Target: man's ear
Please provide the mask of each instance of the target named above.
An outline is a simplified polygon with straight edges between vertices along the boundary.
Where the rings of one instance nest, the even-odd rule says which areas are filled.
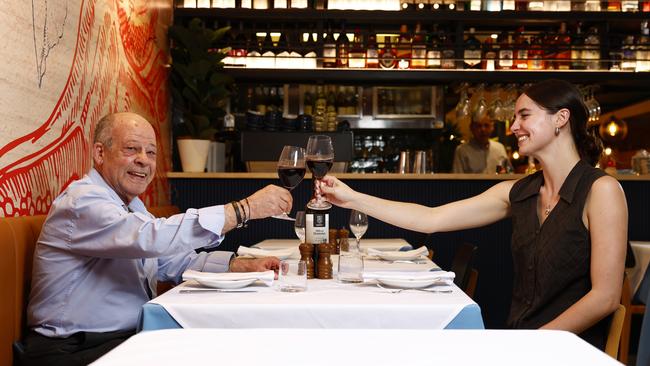
[[[103,162],[106,151],[105,150],[105,146],[100,142],[95,142],[93,145],[93,160],[95,165],[101,165]]]

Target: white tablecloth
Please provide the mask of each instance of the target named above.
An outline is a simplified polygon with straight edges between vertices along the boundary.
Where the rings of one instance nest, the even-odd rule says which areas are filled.
[[[380,250],[388,251],[409,250],[414,248],[405,240],[398,238],[392,239],[361,239],[360,244],[361,249],[372,248]],[[268,239],[253,245],[252,247],[263,249],[282,249],[297,246],[299,245],[299,239]],[[348,240],[355,240],[353,237]]]
[[[259,290],[254,293],[179,293],[181,289],[198,285],[193,281],[188,281],[154,299],[150,303],[159,304],[184,328],[324,328],[443,329],[467,306],[475,303],[457,287],[453,286],[453,293],[435,293],[411,290],[393,294],[370,283],[360,284],[340,284],[333,280],[317,280],[308,280],[308,290],[301,293],[289,293],[279,292],[275,288],[263,286],[252,286],[247,289]]]
[[[144,332],[137,334],[95,362],[94,366],[131,365],[167,365],[172,366],[204,364],[286,366],[300,365],[321,366],[403,365],[407,366],[432,365],[476,366],[480,365],[521,366],[587,365],[592,366],[622,365],[573,334],[561,331],[523,330],[379,330],[345,329],[176,329]]]
[[[650,242],[644,241],[630,241],[635,257],[636,264],[634,268],[627,269],[628,278],[629,278],[632,290],[632,294],[636,293],[646,271],[650,260]]]

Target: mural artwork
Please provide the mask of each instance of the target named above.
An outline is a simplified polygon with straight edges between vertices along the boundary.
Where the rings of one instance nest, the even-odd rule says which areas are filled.
[[[141,197],[148,206],[167,203],[169,194],[164,175],[170,168],[169,106],[167,80],[166,30],[171,21],[171,1],[137,0],[29,0],[6,3],[0,11],[0,33],[5,35],[0,42],[0,117],[0,217],[46,214],[54,198],[71,182],[81,177],[92,167],[91,150],[94,125],[106,113],[121,111],[135,111],[153,123],[158,139],[158,176]]]

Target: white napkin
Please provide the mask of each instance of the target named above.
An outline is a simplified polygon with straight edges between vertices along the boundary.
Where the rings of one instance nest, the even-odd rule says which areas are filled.
[[[366,249],[368,255],[376,256],[382,258],[387,257],[392,258],[396,258],[394,260],[398,259],[407,260],[416,259],[421,256],[428,256],[428,250],[426,246],[421,246],[419,248],[407,251],[383,251],[371,248]]]
[[[455,277],[455,272],[440,271],[418,272],[377,271],[379,272],[364,272],[362,276],[364,280],[392,279],[395,280],[435,280],[450,285],[453,281]]]
[[[221,273],[201,272],[193,270],[186,270],[182,276],[184,281],[191,280],[201,280],[232,281],[252,279],[261,280],[266,286],[272,286],[275,274],[274,271],[270,270],[262,272],[233,272]]]
[[[273,250],[265,249],[254,248],[243,246],[239,246],[237,253],[240,256],[249,256],[255,258],[273,257],[277,257],[281,259],[292,258],[300,258],[300,253],[298,248],[293,248],[277,249]]]

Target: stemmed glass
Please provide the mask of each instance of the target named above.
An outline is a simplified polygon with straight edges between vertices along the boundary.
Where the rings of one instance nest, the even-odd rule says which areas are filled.
[[[295,220],[296,219],[294,223],[294,228],[296,236],[299,238],[301,244],[305,242],[305,212],[303,211],[297,211]]]
[[[315,191],[316,180],[322,179],[330,169],[333,163],[334,155],[334,151],[331,139],[329,136],[321,135],[314,135],[309,137],[306,152],[306,163],[313,176],[314,187],[314,195],[312,199],[308,204],[308,208],[323,209],[327,209],[331,207],[331,204],[322,200],[321,196],[316,194]]]
[[[302,181],[306,171],[305,150],[300,147],[286,145],[288,146],[284,146],[278,161],[277,168],[278,175],[281,182],[282,186],[289,190],[292,190]],[[291,220],[287,213],[272,216],[275,218]]]
[[[362,212],[356,210],[352,210],[350,216],[349,225],[352,232],[356,239],[356,250],[360,250],[360,241],[362,237],[368,229],[368,218],[366,214]]]

